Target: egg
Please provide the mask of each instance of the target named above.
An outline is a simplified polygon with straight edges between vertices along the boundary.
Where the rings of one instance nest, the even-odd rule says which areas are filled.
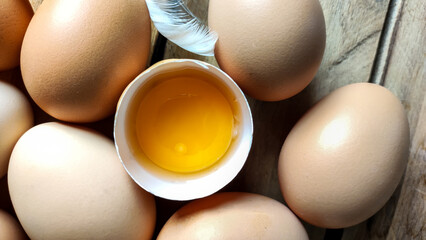
[[[0,81],[0,147],[0,178],[6,175],[10,156],[14,146],[22,134],[33,126],[33,113],[30,104],[24,94],[20,92],[17,88],[5,82]]]
[[[135,239],[150,239],[154,230],[156,213],[154,200],[153,196],[138,187],[131,179],[122,166],[115,150],[114,143],[109,139],[95,132],[85,128],[52,122],[36,125],[26,132],[18,141],[12,153],[9,167],[8,180],[11,200],[19,220],[24,229],[31,239],[122,239],[130,240]]]
[[[0,209],[0,239],[9,240],[22,240],[26,239],[26,236],[23,230],[17,221],[8,213]]]
[[[260,100],[269,101],[276,101],[288,98],[302,91],[313,79],[320,65],[324,51],[326,39],[325,22],[321,6],[318,0],[279,0],[261,1],[231,0],[227,1],[219,0],[211,0],[209,4],[208,17],[208,24],[218,34],[219,38],[215,47],[215,57],[220,67],[236,81],[245,93]]]
[[[45,0],[38,9],[30,23],[23,42],[21,57],[22,76],[26,87],[33,100],[46,112],[57,119],[72,122],[91,122],[99,120],[113,113],[120,95],[129,82],[135,78],[146,67],[150,48],[150,21],[146,5],[143,0],[120,0],[112,1],[94,0],[90,1],[78,0]]]
[[[387,89],[379,85],[368,83],[356,83],[339,88],[328,95],[311,108],[297,123],[286,138],[279,157],[279,181],[284,198],[289,207],[302,219],[314,225],[326,228],[344,228],[360,223],[375,214],[388,200],[396,188],[403,174],[407,162],[409,142],[409,131],[407,118],[403,107],[399,100]]]
[[[230,193],[218,193],[202,199],[196,200],[186,205],[175,213],[166,223],[161,230],[157,240],[165,240],[172,239],[176,240],[221,239],[308,239],[308,236],[303,226],[297,218],[286,206],[279,202],[268,197],[256,194],[248,193],[228,192]]]
[[[21,47],[25,32],[31,19],[33,15],[33,11],[31,6],[28,0],[2,0],[0,6],[0,71],[1,71],[15,67],[19,65]]]
[[[221,189],[235,178],[242,168],[250,151],[253,135],[253,123],[250,107],[244,95],[232,79],[217,67],[201,61],[189,59],[171,59],[156,63],[141,74],[125,89],[117,107],[114,124],[114,138],[118,154],[126,170],[138,185],[158,197],[179,201],[192,200],[211,195]]]

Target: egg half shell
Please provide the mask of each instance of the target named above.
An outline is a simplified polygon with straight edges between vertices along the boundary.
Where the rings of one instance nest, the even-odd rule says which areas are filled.
[[[24,229],[31,239],[127,239],[150,239],[154,230],[156,213],[154,198],[135,184],[128,175],[121,164],[112,141],[101,135],[85,128],[51,122],[38,125],[30,129],[21,137],[13,150],[9,166],[8,179],[11,200],[17,215]]]
[[[283,195],[289,207],[302,219],[314,225],[326,228],[342,228],[358,224],[375,214],[388,200],[396,188],[403,174],[407,162],[409,142],[409,131],[407,118],[403,107],[399,100],[387,89],[379,85],[367,83],[358,83],[345,86],[334,91],[319,102],[306,113],[297,123],[291,131],[285,141],[279,159],[279,179]]]
[[[279,202],[270,198],[261,195],[248,193],[235,193],[218,193],[202,199],[196,200],[186,205],[175,213],[167,222],[162,229],[157,239],[161,240],[176,239],[174,240],[223,239],[308,239],[308,236],[303,226],[296,217],[286,206]]]

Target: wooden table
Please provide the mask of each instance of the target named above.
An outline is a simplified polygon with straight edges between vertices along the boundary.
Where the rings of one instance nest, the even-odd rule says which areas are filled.
[[[425,65],[426,11],[426,0],[356,0],[348,1],[320,0],[324,12],[327,29],[327,45],[321,66],[315,78],[309,86],[299,94],[287,100],[276,102],[262,102],[249,98],[254,120],[254,139],[252,148],[246,164],[240,174],[221,191],[244,191],[262,194],[284,202],[279,189],[277,173],[277,160],[281,146],[292,127],[305,111],[321,98],[337,88],[355,82],[370,82],[382,85],[391,90],[403,103],[409,120],[411,137],[410,153],[406,172],[398,188],[387,204],[376,214],[368,220],[350,228],[334,230],[323,229],[304,223],[311,239],[426,239],[426,97]],[[202,57],[186,52],[160,36],[153,30],[152,36],[153,42],[151,64],[162,59],[175,58],[195,58],[218,65],[213,57]],[[156,233],[160,230],[165,221],[186,202],[175,202],[157,198],[158,219]],[[189,8],[202,19],[206,20],[207,16],[208,0],[187,0]],[[112,138],[112,116],[105,120],[87,125],[100,131]],[[23,87],[20,73],[18,68],[0,74],[3,78]],[[34,105],[36,114],[36,123],[53,120]],[[9,200],[1,200],[0,207],[12,209]],[[33,9],[37,9],[42,0],[32,0]],[[6,178],[0,179],[0,189],[6,189]]]

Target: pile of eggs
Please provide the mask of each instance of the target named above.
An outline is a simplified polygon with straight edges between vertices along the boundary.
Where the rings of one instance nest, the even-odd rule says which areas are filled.
[[[0,78],[0,178],[7,175],[10,197],[18,220],[0,209],[0,239],[25,239],[26,235],[34,239],[152,239],[156,221],[156,209],[154,197],[134,183],[121,164],[112,140],[79,124],[101,120],[114,113],[121,94],[126,87],[147,65],[151,42],[151,23],[145,2],[141,0],[90,1],[74,0],[45,0],[34,15],[28,0],[2,0],[0,7],[0,72],[20,65],[25,88],[32,101],[48,114],[61,121],[45,123],[33,127],[33,114],[30,102],[24,93]],[[250,193],[218,193],[189,203],[175,213],[162,228],[157,239],[307,239],[308,235],[299,219],[323,228],[341,228],[358,224],[376,213],[390,198],[401,178],[406,164],[409,141],[408,122],[402,105],[392,93],[381,86],[365,83],[357,83],[335,90],[310,109],[295,125],[284,142],[277,167],[281,189],[286,205],[268,197]],[[245,93],[260,100],[269,101],[283,100],[298,93],[310,83],[319,67],[325,47],[325,25],[321,6],[317,0],[253,1],[234,1],[210,0],[209,25],[220,35],[214,52],[221,68],[235,80]]]

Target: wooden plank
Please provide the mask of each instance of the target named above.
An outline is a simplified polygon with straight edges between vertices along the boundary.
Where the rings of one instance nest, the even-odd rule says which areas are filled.
[[[418,118],[417,124],[411,127],[412,136],[409,160],[402,187],[388,234],[386,239],[426,239],[426,165],[426,99],[424,96],[423,101],[420,100],[415,107],[419,110],[417,114]],[[426,91],[426,87],[423,80],[422,90],[424,94]]]
[[[35,12],[43,1],[44,0],[29,0],[30,4],[31,4],[34,11]]]
[[[383,85],[394,93],[402,102],[406,110],[410,125],[411,141],[410,154],[406,171],[400,185],[388,203],[373,217],[361,225],[348,229],[342,237],[346,239],[426,239],[426,210],[425,206],[426,194],[426,141],[426,103],[425,94],[426,90],[425,73],[425,58],[424,60],[426,38],[424,13],[426,6],[422,1],[395,0],[391,2],[386,28],[383,34],[376,61],[375,68],[370,81]]]
[[[291,128],[306,110],[321,98],[336,88],[355,82],[365,82],[369,80],[382,28],[384,23],[389,1],[342,1],[320,0],[324,13],[327,29],[327,46],[321,66],[315,78],[309,86],[299,94],[287,100],[276,102],[263,102],[249,98],[254,120],[254,139],[251,152],[243,169],[233,182],[223,189],[223,191],[244,191],[262,194],[283,202],[278,182],[277,169],[277,161],[281,146]],[[196,56],[185,51],[169,42],[166,47],[165,58],[196,58],[215,64],[214,59]],[[189,0],[188,4],[190,9],[199,17],[206,20],[208,0]],[[306,228],[311,239],[323,239],[326,230],[305,224]]]
[[[387,47],[391,49],[384,73],[384,85],[398,96],[404,104],[410,124],[411,141],[410,154],[406,171],[399,197],[387,237],[389,239],[426,239],[426,122],[426,80],[425,76],[426,30],[425,12],[426,8],[426,1],[419,1],[405,0],[401,9],[400,17],[396,23],[397,25],[393,34],[394,38]]]

